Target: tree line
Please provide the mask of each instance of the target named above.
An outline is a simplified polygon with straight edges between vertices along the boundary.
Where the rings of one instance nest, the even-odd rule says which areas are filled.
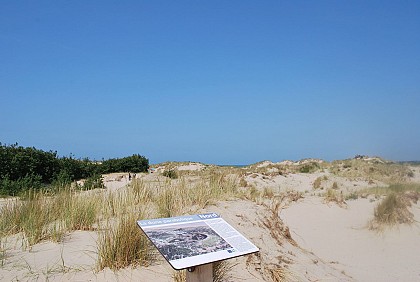
[[[127,157],[104,160],[100,162],[92,161],[87,158],[81,159],[74,158],[73,156],[59,158],[56,151],[45,151],[31,147],[22,147],[17,144],[7,145],[0,143],[0,195],[17,195],[26,190],[31,189],[39,189],[46,186],[59,184],[64,185],[80,179],[100,179],[101,174],[116,172],[146,172],[149,167],[149,162],[147,158],[138,154]]]

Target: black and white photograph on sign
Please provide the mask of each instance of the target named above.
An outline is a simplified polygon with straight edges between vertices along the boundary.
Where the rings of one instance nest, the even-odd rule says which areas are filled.
[[[233,249],[233,247],[214,231],[204,222],[196,222],[189,224],[184,224],[168,227],[153,227],[145,228],[145,232],[149,238],[155,245],[157,248],[168,261],[181,259],[219,251]]]

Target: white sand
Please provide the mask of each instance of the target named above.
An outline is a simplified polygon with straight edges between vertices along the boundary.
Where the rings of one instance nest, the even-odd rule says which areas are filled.
[[[177,170],[182,171],[199,171],[204,169],[205,167],[205,165],[198,163],[190,163],[187,165],[182,165],[177,167]]]
[[[343,265],[345,273],[351,276],[358,281],[420,281],[420,224],[420,204],[415,205],[411,209],[417,222],[411,226],[403,225],[377,233],[367,229],[367,224],[373,217],[373,210],[378,202],[371,202],[367,199],[350,200],[346,209],[341,208],[334,204],[323,204],[321,199],[317,197],[311,197],[292,205],[281,212],[281,217],[289,227],[293,236],[300,246],[316,254],[327,261],[337,262]]]

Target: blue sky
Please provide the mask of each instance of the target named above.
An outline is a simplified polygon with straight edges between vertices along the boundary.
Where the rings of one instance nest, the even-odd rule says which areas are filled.
[[[163,1],[1,1],[0,6],[0,142],[7,144],[16,143],[45,150],[57,150],[59,154],[96,159],[122,157],[137,153],[145,156],[153,163],[168,161],[195,161],[220,164],[248,164],[263,160],[281,161],[285,159],[320,158],[327,160],[350,158],[357,154],[377,155],[392,160],[420,160],[420,1]]]

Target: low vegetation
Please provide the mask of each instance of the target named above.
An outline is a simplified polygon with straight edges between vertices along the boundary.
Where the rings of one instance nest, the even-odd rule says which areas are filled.
[[[107,224],[107,228],[101,232],[98,241],[98,270],[108,267],[114,270],[129,266],[144,265],[148,265],[154,260],[155,252],[145,235],[142,234],[136,224],[137,220],[143,219],[143,216],[139,213],[130,213],[118,219],[118,223],[112,221]]]
[[[410,199],[407,199],[404,194],[399,194],[393,193],[388,195],[375,207],[374,214],[374,218],[370,224],[370,228],[376,230],[381,230],[388,226],[393,226],[397,224],[409,224],[413,223],[413,214],[407,209],[411,204]]]
[[[398,224],[409,224],[413,223],[413,214],[409,211],[409,207],[414,203],[416,203],[420,197],[420,184],[400,184],[392,184],[388,187],[382,187],[372,188],[371,192],[378,197],[383,197],[381,201],[376,205],[374,212],[374,218],[370,224],[370,228],[380,230],[387,226],[392,226]]]
[[[328,188],[324,195],[325,202],[329,203],[330,202],[334,202],[341,207],[346,207],[347,204],[346,203],[344,197],[342,193],[333,188]]]
[[[76,230],[93,230],[101,207],[101,199],[94,195],[87,197],[80,194],[81,193],[68,187],[52,194],[41,191],[32,190],[28,192],[25,198],[19,199],[10,199],[0,208],[0,237],[21,233],[24,241],[29,247],[43,240],[50,240],[58,242],[62,240],[66,233]]]
[[[379,158],[374,158],[360,157],[356,156],[356,158],[346,160],[334,161],[331,163],[330,170],[333,174],[351,179],[361,179],[381,181],[387,183],[396,183],[405,182],[413,177],[413,173],[409,167],[405,164],[389,162]]]

